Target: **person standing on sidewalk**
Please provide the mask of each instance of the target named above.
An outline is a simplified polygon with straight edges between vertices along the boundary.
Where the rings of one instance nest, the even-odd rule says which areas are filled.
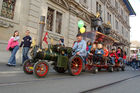
[[[61,37],[59,41],[59,45],[64,46],[65,46],[64,43],[64,37]]]
[[[16,66],[16,56],[15,56],[19,48],[19,44],[18,40],[20,39],[19,34],[20,33],[16,30],[14,33],[14,35],[9,39],[7,49],[6,47],[7,51],[9,51],[7,50],[11,51],[11,56],[8,62],[7,66]]]
[[[137,58],[138,68],[140,65],[140,52],[138,52],[137,54]]]
[[[25,37],[24,36],[20,45],[20,49],[23,45],[22,54],[22,62],[21,66],[22,66],[24,62],[28,59],[29,59],[28,55],[28,51],[29,52],[32,41],[32,39],[30,35],[30,31],[28,29],[25,33],[26,36]]]
[[[132,56],[132,64],[133,70],[138,70],[137,58],[137,54],[135,50]]]

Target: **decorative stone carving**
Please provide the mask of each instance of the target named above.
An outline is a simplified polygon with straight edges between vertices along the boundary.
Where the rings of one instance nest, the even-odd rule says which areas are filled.
[[[79,16],[85,20],[86,21],[90,23],[91,19],[89,15],[88,15],[84,12],[81,11],[78,15]]]
[[[108,0],[100,0],[104,5],[107,1]]]
[[[67,0],[49,0],[55,3],[60,5],[62,7],[66,9],[69,9],[69,5]]]
[[[81,5],[74,0],[49,0],[55,3],[68,10],[72,13],[73,13],[77,16],[78,16],[87,22],[90,23],[91,19],[89,18],[93,15],[89,12],[88,13],[88,9],[87,11],[84,7],[80,6]]]

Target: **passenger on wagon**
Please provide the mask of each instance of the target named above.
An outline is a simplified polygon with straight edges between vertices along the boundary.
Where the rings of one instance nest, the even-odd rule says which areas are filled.
[[[119,56],[118,61],[124,62],[123,61],[123,52],[121,48],[119,47],[118,46],[117,53],[116,51],[118,58]]]
[[[104,45],[103,48],[104,52],[104,56],[103,54],[105,64],[107,65],[107,58],[109,54],[109,52],[107,48],[106,49],[106,45]]]
[[[93,58],[91,59],[93,59],[93,63],[97,62],[96,61],[95,53],[97,46],[96,48],[96,44],[93,43],[90,53],[90,56],[91,54]]]
[[[91,59],[89,63],[90,64],[92,65],[95,61],[96,63],[95,56],[96,44],[93,43],[89,54],[88,55],[89,59]]]
[[[73,50],[75,50],[74,54],[72,55],[79,55],[83,57],[84,59],[86,57],[87,53],[86,48],[86,42],[83,40],[82,35],[83,34],[77,34],[76,38],[77,36],[77,42],[74,43]],[[86,65],[85,59],[84,60],[84,61]]]
[[[92,45],[91,41],[89,41],[88,40],[86,49],[87,53],[86,58],[90,59],[86,62],[91,65],[92,65],[91,59],[92,55],[91,57],[90,53],[92,46]]]
[[[95,52],[96,57],[97,57],[96,61],[102,62],[103,60],[104,50],[101,48],[103,48],[102,44],[98,44],[97,47],[96,51]]]
[[[127,55],[126,51],[123,51],[123,61],[125,65],[127,62]]]
[[[89,42],[88,40],[86,49],[88,54],[90,53],[92,46],[92,44],[90,40]]]
[[[112,64],[115,65],[115,60],[118,60],[118,57],[116,53],[115,49],[112,49],[112,52],[110,54]]]
[[[109,55],[109,51],[108,50],[106,47],[106,46],[105,44],[103,48],[104,52],[104,55],[102,56],[107,57]]]
[[[96,44],[93,43],[91,48],[90,55],[95,55],[96,48]]]

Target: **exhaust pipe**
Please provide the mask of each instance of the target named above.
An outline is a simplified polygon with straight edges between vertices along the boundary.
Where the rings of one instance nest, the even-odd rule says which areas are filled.
[[[39,26],[38,39],[38,45],[41,50],[42,48],[43,35],[45,23],[45,16],[41,16],[40,19],[40,23],[39,21],[40,26]]]

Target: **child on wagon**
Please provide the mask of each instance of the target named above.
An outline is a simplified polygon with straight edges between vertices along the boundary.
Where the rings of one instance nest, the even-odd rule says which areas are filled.
[[[93,43],[90,51],[88,55],[89,59],[91,59],[90,62],[87,62],[92,65],[95,61],[95,56],[96,44]]]
[[[103,47],[104,53],[103,57],[105,64],[106,66],[107,64],[107,63],[109,52],[105,44]]]
[[[98,44],[97,47],[97,49],[95,51],[95,55],[97,59],[96,58],[96,62],[97,60],[99,65],[101,61],[102,63],[103,59],[104,52],[102,44]]]
[[[112,64],[115,65],[115,60],[118,60],[119,57],[117,55],[115,49],[112,49],[112,52],[110,54]]]
[[[87,47],[86,48],[87,54],[89,54],[91,50],[92,46],[92,42],[90,41],[87,42]]]
[[[123,62],[123,52],[121,48],[119,46],[116,53],[118,57],[118,61]]]

